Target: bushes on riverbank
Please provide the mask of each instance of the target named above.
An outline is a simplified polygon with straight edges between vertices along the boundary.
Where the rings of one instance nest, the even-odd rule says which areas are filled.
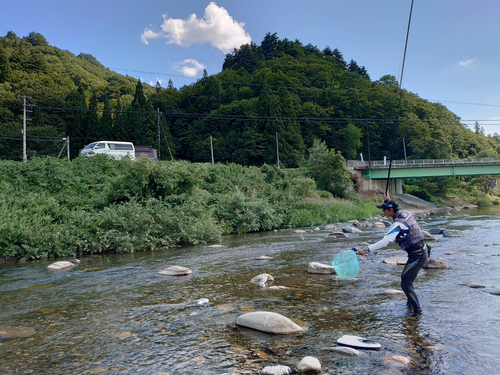
[[[155,163],[148,159],[141,159],[136,162],[111,160],[100,156],[92,158],[79,158],[71,162],[50,158],[37,158],[24,163],[8,161],[0,161],[0,259],[30,259],[80,255],[107,252],[129,252],[151,250],[178,245],[218,242],[223,234],[271,230],[275,228],[315,225],[368,216],[376,212],[373,205],[320,197],[328,194],[316,191],[315,181],[304,176],[297,170],[282,170],[266,165],[260,168],[235,165],[192,164],[187,162],[167,162]]]

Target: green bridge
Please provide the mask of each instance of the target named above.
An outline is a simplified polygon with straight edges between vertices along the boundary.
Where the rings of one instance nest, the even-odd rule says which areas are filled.
[[[418,178],[429,177],[464,176],[483,175],[493,175],[500,174],[500,158],[478,158],[474,159],[434,159],[412,160],[394,160],[392,164],[390,179]],[[348,167],[351,171],[356,172],[371,180],[386,179],[388,174],[389,162],[379,161],[364,162],[360,161],[348,161]]]

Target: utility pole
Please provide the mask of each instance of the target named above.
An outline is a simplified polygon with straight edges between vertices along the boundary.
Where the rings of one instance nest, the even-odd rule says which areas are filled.
[[[67,148],[67,156],[69,162],[70,160],[70,138],[68,134],[66,141],[68,143],[66,144]]]
[[[371,166],[371,162],[370,145],[369,128],[368,122],[366,126],[367,136],[368,153],[368,161],[369,169]]]
[[[405,165],[407,164],[407,160],[406,147],[404,137],[403,138],[404,153],[405,157]]]
[[[26,103],[26,99],[33,99],[29,96],[20,96],[23,100],[23,132],[22,130],[23,136],[23,161],[27,161],[27,154],[26,135],[26,125],[27,121],[29,121],[26,117],[26,112],[27,112],[26,108],[27,104]],[[27,111],[30,112],[32,111]]]
[[[214,166],[214,158],[213,147],[212,136],[210,136],[210,141],[211,151],[211,155],[212,163]]]
[[[158,133],[157,137],[158,145],[158,160],[160,160],[161,142],[160,122],[160,111],[158,107],[157,110],[157,119]]]
[[[276,132],[276,141],[277,157],[277,165],[278,169],[280,168],[279,153],[278,136],[278,132]]]

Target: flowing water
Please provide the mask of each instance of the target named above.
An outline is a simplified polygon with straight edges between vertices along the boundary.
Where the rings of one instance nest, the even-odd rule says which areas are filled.
[[[443,257],[450,268],[441,270],[422,270],[415,284],[425,313],[416,319],[407,310],[405,297],[389,297],[382,292],[387,289],[398,289],[402,267],[381,263],[384,257],[406,255],[394,248],[364,257],[360,262],[360,274],[355,281],[341,281],[330,275],[307,275],[307,265],[310,260],[330,264],[333,255],[364,241],[375,243],[384,233],[385,229],[370,229],[341,240],[325,241],[327,231],[313,231],[298,235],[291,230],[223,237],[224,248],[190,247],[158,252],[84,257],[80,265],[65,271],[48,271],[48,261],[0,265],[0,374],[257,374],[264,366],[281,364],[293,367],[303,356],[314,356],[320,360],[324,374],[500,374],[500,297],[489,293],[500,288],[500,209],[465,210],[452,216],[430,216],[422,227],[428,229],[432,227],[463,230],[464,238],[443,238],[440,234],[433,246],[432,257]],[[290,336],[271,335],[237,327],[234,321],[242,313],[261,310],[277,312],[308,328],[303,334]],[[382,350],[366,352],[360,357],[346,357],[329,350],[343,334],[354,334],[369,338],[382,344]],[[275,276],[274,284],[290,287],[281,291],[262,290],[248,281],[262,272]],[[173,264],[192,268],[192,275],[181,277],[161,277],[157,272]],[[404,355],[413,359],[410,367],[399,367],[385,359],[393,355]],[[209,305],[197,305],[196,300],[208,297]],[[255,260],[261,254],[274,257],[268,261]],[[465,284],[483,284],[486,288],[471,288]]]

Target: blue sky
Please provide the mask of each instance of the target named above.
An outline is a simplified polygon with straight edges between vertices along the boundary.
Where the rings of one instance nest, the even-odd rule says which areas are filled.
[[[245,0],[221,0],[214,2],[206,0],[162,0],[123,1],[113,0],[64,1],[26,0],[19,2],[0,0],[0,36],[11,30],[22,37],[33,31],[43,34],[51,45],[79,54],[83,52],[92,54],[104,65],[118,72],[139,78],[148,83],[160,80],[165,87],[170,78],[177,87],[194,82],[205,67],[210,75],[220,71],[226,52],[249,40],[259,44],[267,32],[277,32],[280,38],[298,39],[304,44],[312,43],[322,49],[326,46],[339,49],[347,60],[353,59],[365,66],[374,81],[387,73],[399,77],[411,0]],[[464,120],[497,120],[499,121],[479,121],[487,133],[500,132],[500,118],[500,51],[498,47],[500,2],[493,0],[415,0],[404,78],[403,87],[428,100],[441,102]],[[482,105],[462,104],[477,103]]]

